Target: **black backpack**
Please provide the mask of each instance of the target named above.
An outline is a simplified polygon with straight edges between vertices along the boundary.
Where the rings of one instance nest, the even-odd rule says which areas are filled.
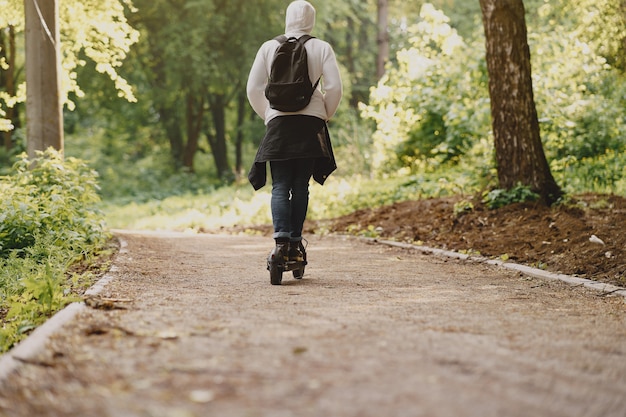
[[[275,52],[269,78],[264,94],[269,101],[271,108],[281,111],[294,112],[305,108],[310,102],[312,95],[320,80],[313,85],[310,80],[308,69],[308,61],[307,54],[304,44],[314,36],[304,35],[299,38],[292,37],[288,38],[284,34],[273,38],[281,43]]]

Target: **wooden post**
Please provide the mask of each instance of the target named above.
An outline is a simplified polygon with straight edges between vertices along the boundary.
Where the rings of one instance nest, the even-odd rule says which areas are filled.
[[[63,122],[59,75],[60,69],[60,50],[58,16],[58,0],[24,0],[25,14],[26,81],[27,95],[26,108],[27,148],[29,157],[33,158],[38,150],[44,150],[50,147],[63,151]]]

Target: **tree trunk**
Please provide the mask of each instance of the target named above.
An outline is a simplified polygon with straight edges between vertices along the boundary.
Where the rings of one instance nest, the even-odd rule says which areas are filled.
[[[235,146],[235,172],[238,180],[244,173],[243,164],[243,148],[244,134],[243,127],[248,107],[248,103],[246,95],[243,91],[238,97],[237,120],[237,128]]]
[[[355,48],[353,47],[354,39],[353,35],[356,33],[354,19],[349,16],[346,19],[346,25],[348,29],[345,32],[345,43],[346,45],[342,60],[347,70],[351,74],[356,74],[354,51]],[[350,106],[353,108],[357,108],[359,102],[356,94],[351,94],[350,99]]]
[[[211,134],[207,131],[207,137],[212,153],[217,172],[218,178],[221,180],[225,179],[231,172],[227,156],[226,136],[225,113],[225,98],[223,94],[214,94],[209,97],[210,109],[215,133]]]
[[[198,103],[190,93],[187,99],[186,114],[187,136],[187,141],[183,157],[183,166],[191,172],[194,172],[194,158],[197,151],[198,150],[199,138],[201,132],[204,110],[204,100],[200,99]]]
[[[618,52],[617,61],[618,59],[618,68],[620,68],[622,72],[626,72],[626,35],[621,40],[621,46]],[[622,0],[620,3],[620,7],[622,19],[622,24],[626,26],[626,0]]]
[[[533,94],[530,59],[530,51],[528,47],[524,5],[522,0],[480,0],[486,39],[486,54],[491,102],[492,124],[494,137],[498,178],[501,188],[510,189],[519,184],[528,186],[540,195],[544,203],[552,204],[563,194],[553,178],[543,150],[537,114]]]
[[[58,0],[50,0],[44,1],[24,0],[25,10],[26,75],[27,95],[26,108],[27,130],[27,148],[29,157],[34,157],[37,151],[51,147],[63,151],[63,127],[62,106],[60,92],[60,50],[58,16]]]
[[[160,122],[164,128],[167,137],[170,144],[170,151],[174,164],[177,169],[181,167],[183,163],[184,145],[183,137],[178,119],[175,111],[165,106],[160,106],[158,110]]]
[[[378,16],[377,20],[378,24],[378,33],[377,40],[378,46],[377,69],[377,76],[379,80],[385,74],[385,65],[389,57],[389,46],[388,23],[388,0],[378,0]]]
[[[3,77],[1,72],[0,74],[0,79],[4,88],[4,89],[9,96],[15,96],[16,94],[15,80],[16,76],[16,49],[15,30],[13,26],[9,26],[6,32],[8,36],[7,40],[1,32],[0,35],[0,58],[4,58],[8,66]],[[15,128],[18,124],[17,117],[16,104],[6,109],[6,119],[10,121]],[[3,133],[3,144],[7,151],[13,147],[13,132],[10,130]]]

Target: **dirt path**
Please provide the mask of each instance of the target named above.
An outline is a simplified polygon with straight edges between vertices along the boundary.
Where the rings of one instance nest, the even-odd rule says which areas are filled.
[[[50,340],[45,350],[36,358],[28,358],[0,388],[0,416],[109,416],[140,417],[269,416],[273,417],[352,416],[505,417],[509,416],[618,417],[626,416],[626,304],[623,297],[601,297],[591,290],[529,278],[493,267],[433,257],[405,250],[334,237],[311,238],[306,278],[299,282],[286,275],[281,286],[270,286],[264,259],[272,243],[267,238],[243,236],[123,233],[128,252],[120,256],[102,295],[124,309],[85,309]]]

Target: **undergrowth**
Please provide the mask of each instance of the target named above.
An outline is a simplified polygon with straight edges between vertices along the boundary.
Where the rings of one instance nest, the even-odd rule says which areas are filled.
[[[105,247],[111,236],[106,232],[103,213],[96,208],[100,200],[98,193],[97,174],[80,160],[72,158],[64,159],[60,153],[50,149],[30,159],[23,153],[9,175],[0,177],[0,261],[0,317],[2,325],[0,332],[0,352],[4,352],[21,340],[32,330],[70,302],[77,300],[93,278],[93,274],[86,268]],[[78,263],[84,265],[79,269],[75,268]]]
[[[455,168],[447,168],[425,173],[398,174],[394,176],[380,177],[354,174],[350,175],[333,174],[322,187],[311,181],[309,210],[306,218],[312,220],[321,220],[334,218],[362,209],[379,207],[401,201],[453,196],[465,197],[482,194],[483,201],[489,208],[494,209],[511,203],[535,200],[538,196],[525,186],[519,185],[509,190],[497,188],[495,173],[480,173],[468,165]],[[215,230],[225,227],[271,224],[270,200],[271,196],[271,180],[267,185],[255,193],[247,182],[240,182],[215,188],[210,188],[205,191],[191,190],[181,193],[179,189],[172,195],[160,199],[139,197],[136,201],[110,200],[103,203],[101,207],[106,214],[106,222],[109,227],[117,229],[200,231]],[[612,183],[610,188],[592,184],[574,182],[573,178],[582,178],[572,173],[572,178],[558,177],[567,196],[588,192],[624,194],[626,189],[621,182]],[[473,209],[468,203],[458,205],[452,214],[457,215]]]
[[[224,227],[271,224],[270,202],[271,196],[271,184],[255,192],[249,184],[244,182],[219,188],[207,193],[188,193],[184,195],[176,195],[159,200],[119,204],[113,201],[105,202],[102,207],[106,215],[107,225],[115,229],[172,230],[191,231],[215,230]],[[386,205],[397,201],[462,194],[473,194],[477,189],[470,176],[456,172],[448,172],[447,176],[439,174],[428,174],[374,179],[366,176],[354,175],[348,178],[333,174],[323,187],[311,181],[310,190],[310,203],[307,218],[317,220],[327,219],[351,213],[356,210]]]

